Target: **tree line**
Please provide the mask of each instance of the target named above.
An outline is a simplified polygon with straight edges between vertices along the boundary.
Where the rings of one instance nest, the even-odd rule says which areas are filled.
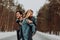
[[[37,19],[37,29],[40,31],[45,32],[49,32],[51,34],[53,31],[53,34],[59,35],[60,29],[60,1],[58,0],[48,0],[51,2],[49,4],[45,4],[40,10],[39,8]]]
[[[24,12],[25,11],[24,8],[21,7],[23,7],[22,4],[14,4],[14,0],[0,0],[0,31],[13,31],[18,29],[18,23],[17,25],[15,21],[16,21],[15,13],[16,11],[20,11]]]

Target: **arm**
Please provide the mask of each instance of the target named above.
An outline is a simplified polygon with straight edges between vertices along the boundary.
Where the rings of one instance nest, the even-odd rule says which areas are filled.
[[[22,25],[21,21],[18,19],[16,19],[16,23],[19,23],[17,24]]]
[[[33,21],[32,19],[34,25],[36,26],[36,21],[37,21],[35,17],[33,17]]]
[[[29,21],[32,21],[28,19],[26,20],[28,25],[32,28],[32,32],[34,34],[35,33],[35,25],[33,24],[33,22],[31,22],[29,23]],[[29,20],[29,21],[28,20]]]
[[[32,20],[26,19],[26,20],[28,24],[34,23],[31,21]]]
[[[21,21],[18,19],[16,19],[16,23],[19,23]]]
[[[33,23],[28,25],[32,28],[32,33],[34,34],[36,30],[35,29],[35,25]]]

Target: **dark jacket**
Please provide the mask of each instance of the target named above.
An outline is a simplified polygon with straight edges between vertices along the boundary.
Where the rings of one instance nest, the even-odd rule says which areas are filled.
[[[33,29],[31,30],[34,34],[36,32],[36,19],[33,15],[31,18],[28,19],[31,20],[35,26],[35,27],[30,27]],[[35,30],[34,32],[32,31]]]

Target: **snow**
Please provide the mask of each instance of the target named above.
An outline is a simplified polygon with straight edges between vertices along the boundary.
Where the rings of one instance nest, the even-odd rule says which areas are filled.
[[[53,35],[46,33],[41,32],[37,31],[35,35],[33,37],[34,40],[36,39],[37,40],[60,40],[60,36]]]
[[[60,36],[50,34],[37,31],[35,35],[33,36],[33,40],[60,40]],[[7,39],[9,39],[13,40],[11,39],[16,40],[15,37],[16,39],[16,31],[12,32],[0,32],[0,39],[4,39],[5,40],[5,38],[10,37]],[[14,37],[14,38],[13,39],[13,37]]]
[[[15,35],[16,35],[16,31],[12,32],[0,32],[0,39],[2,39],[8,37]]]

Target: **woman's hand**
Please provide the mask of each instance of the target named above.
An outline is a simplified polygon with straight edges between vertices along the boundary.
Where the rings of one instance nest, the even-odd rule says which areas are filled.
[[[33,22],[31,20],[27,20],[29,24]]]

